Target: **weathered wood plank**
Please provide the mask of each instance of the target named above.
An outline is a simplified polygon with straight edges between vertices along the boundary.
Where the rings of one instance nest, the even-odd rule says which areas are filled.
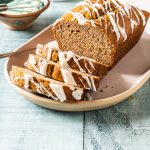
[[[150,102],[149,104],[150,96],[150,81],[148,81],[141,90],[140,90],[135,94],[129,98],[125,101],[115,106],[105,109],[97,111],[89,112],[85,114],[85,121],[84,138],[85,136],[84,142],[84,146],[86,150],[98,149],[103,150],[125,150],[123,149],[132,150],[134,149],[139,150],[146,150],[150,149],[150,140],[149,142],[150,136]]]

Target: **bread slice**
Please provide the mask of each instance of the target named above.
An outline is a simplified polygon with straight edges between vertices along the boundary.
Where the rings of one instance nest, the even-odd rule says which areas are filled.
[[[74,70],[62,67],[58,64],[51,61],[49,61],[41,57],[36,55],[30,54],[28,59],[26,63],[25,62],[25,67],[42,75],[47,76],[54,79],[65,83],[70,85],[77,86],[81,88],[82,88],[95,91],[98,89],[101,78],[96,76],[94,76],[87,74]]]
[[[33,72],[23,68],[15,66],[12,66],[12,70],[10,73],[11,77],[11,81],[15,84],[23,88],[31,90],[40,94],[45,95],[54,99],[55,100],[60,100],[61,102],[68,101],[70,102],[75,101],[82,100],[85,92],[84,89],[68,85],[61,82],[56,81],[52,79],[45,77]]]
[[[110,65],[108,66],[113,67],[130,49],[137,43],[141,36],[146,25],[147,21],[149,17],[149,13],[145,11],[139,9],[126,4],[121,4],[115,0],[86,0],[77,6],[67,13],[54,23],[53,29],[55,38],[57,41],[60,49],[64,51],[66,50],[71,50],[77,54],[94,59],[99,62],[105,65]],[[98,11],[99,15],[93,16],[91,12],[95,12]],[[113,3],[115,9],[110,6],[109,3]],[[106,8],[102,3],[107,3]],[[84,3],[89,3],[88,6]],[[92,7],[93,11],[90,11]],[[91,17],[88,16],[90,13]],[[89,9],[89,4],[91,7]],[[104,13],[100,13],[101,11]]]
[[[86,73],[93,75],[102,77],[106,75],[108,71],[109,67],[109,66],[101,64],[97,62],[93,59],[76,55],[74,52],[70,51],[65,51],[63,52],[59,49],[56,41],[53,41],[47,44],[48,45],[43,45],[39,44],[37,45],[36,54],[42,57],[57,63],[63,67],[65,67],[73,69],[81,72]]]

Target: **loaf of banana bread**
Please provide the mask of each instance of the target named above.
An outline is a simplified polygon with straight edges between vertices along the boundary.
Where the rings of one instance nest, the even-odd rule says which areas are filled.
[[[141,36],[143,32],[149,17],[149,13],[138,8],[129,5],[124,3],[121,3],[116,0],[85,0],[81,2],[70,11],[68,12],[54,23],[53,28],[54,36],[58,43],[60,49],[64,51],[67,50],[71,50],[77,54],[88,57],[94,59],[102,64],[112,67],[137,43]]]
[[[97,62],[93,59],[87,58],[88,57],[79,56],[73,52],[71,51],[60,51],[60,49],[59,49],[56,41],[53,41],[47,44],[48,45],[43,45],[39,44],[37,45],[36,54],[42,57],[57,63],[62,66],[65,67],[73,69],[81,72],[86,73],[93,75],[102,77],[106,75],[108,71],[109,67],[109,66],[101,64]]]
[[[82,88],[95,91],[98,89],[100,82],[101,78],[96,76],[91,75],[77,71],[72,69],[67,69],[69,68],[62,67],[58,64],[51,61],[49,61],[41,57],[36,55],[30,54],[28,59],[26,63],[25,62],[25,67],[26,67],[31,70],[40,74],[51,78],[64,83],[69,84],[67,85],[77,86],[81,88]]]
[[[71,102],[81,100],[83,100],[84,94],[84,89],[73,86],[70,86],[61,82],[56,81],[52,79],[45,77],[33,72],[23,68],[15,66],[14,67],[13,65],[12,70],[10,73],[12,82],[20,87],[31,90],[40,94],[45,95],[54,99],[54,100],[58,100],[62,102],[67,101]]]

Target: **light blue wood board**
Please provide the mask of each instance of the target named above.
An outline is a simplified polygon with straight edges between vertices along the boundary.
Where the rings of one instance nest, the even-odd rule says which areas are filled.
[[[15,90],[10,87],[5,78],[3,72],[3,66],[6,59],[0,60],[0,135],[0,150],[82,150],[80,149],[89,150],[150,150],[150,102],[150,80],[135,94],[123,102],[115,106],[105,109],[97,111],[82,113],[72,113],[58,112],[42,108],[26,100],[26,98],[17,93]],[[50,9],[42,14],[34,23],[32,27],[25,31],[11,31],[6,29],[2,26],[0,26],[0,53],[10,51],[16,48],[39,32],[60,17],[64,12],[68,10],[80,0],[69,1],[65,0],[54,0]]]
[[[142,89],[127,100],[117,105],[110,108],[104,109],[99,111],[95,111],[86,113],[85,118],[85,127],[84,131],[85,135],[84,137],[85,149],[89,150],[92,149],[99,149],[105,150],[109,149],[114,150],[149,150],[150,148],[150,114],[149,108],[150,108],[149,100],[150,100],[147,96],[150,95],[149,92],[149,83],[148,81]]]
[[[5,59],[0,60],[0,72],[1,76],[0,81],[0,150],[79,150],[83,149],[83,113],[68,113],[58,112],[50,110],[45,109],[35,105],[28,101],[26,101],[26,98],[17,93],[15,90],[10,87],[5,78],[3,72],[3,68],[5,61]],[[62,10],[62,3],[53,3],[50,9],[42,14],[34,23],[30,29],[23,31],[13,31],[5,29],[3,26],[0,26],[0,53],[7,52],[13,50],[28,40],[39,32],[47,26],[52,23],[68,9],[75,3],[71,3],[63,4],[65,6]],[[57,12],[54,12],[55,8],[58,8]]]

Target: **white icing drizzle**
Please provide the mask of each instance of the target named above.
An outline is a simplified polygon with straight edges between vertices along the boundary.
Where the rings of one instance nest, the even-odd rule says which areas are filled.
[[[74,16],[74,19],[78,19],[77,20],[80,25],[84,25],[87,21],[90,21],[88,20],[79,12],[68,11],[70,12],[67,12],[71,14]]]
[[[100,26],[101,27],[102,27],[102,23],[101,19],[103,18],[100,18],[102,17],[98,18]]]
[[[57,41],[54,41],[50,42],[47,44],[48,48],[48,52],[47,59],[50,60],[51,58],[52,53],[53,49],[55,49],[59,50],[58,44]]]
[[[36,87],[37,88],[37,92],[41,94],[44,94],[44,92],[42,88],[39,83],[37,83],[33,80],[33,76],[30,80]]]
[[[131,6],[124,2],[122,2],[122,3],[124,7],[125,8],[123,8],[126,13],[126,15],[130,17],[131,15],[131,11],[130,13],[131,9]]]
[[[107,13],[110,19],[111,23],[113,27],[113,29],[115,32],[117,37],[117,41],[119,41],[120,37],[119,29],[118,29],[115,19],[111,16],[115,16],[115,13],[113,12],[109,13]]]
[[[83,59],[85,59],[89,61],[96,62],[96,60],[94,60],[94,59],[83,56],[79,56],[75,54],[76,57],[79,57],[78,60]]]
[[[38,44],[36,50],[36,54],[39,55],[40,55],[39,50],[40,49],[42,49],[43,51],[44,46],[40,44]]]
[[[58,98],[53,96],[44,86],[41,82],[38,83],[34,82],[33,77],[34,76],[27,74],[25,72],[23,76],[25,77],[18,77],[14,78],[14,80],[23,79],[25,83],[24,84],[24,88],[29,89],[29,82],[33,83],[36,87],[38,93],[43,94],[44,94],[43,88],[47,93],[47,96],[50,97],[51,97],[56,100],[58,100]]]
[[[44,90],[45,91],[47,92],[47,96],[50,97],[51,97],[56,100],[58,100],[58,99],[62,102],[64,102],[66,99],[66,95],[63,88],[63,85],[59,84],[60,83],[55,83],[51,82],[50,81],[49,86],[57,97],[56,97],[46,89],[46,88],[39,80],[39,83],[37,83],[33,80],[33,76],[29,74],[23,73],[23,76],[21,77],[14,77],[13,81],[14,80],[23,79],[25,83],[24,84],[24,88],[29,89],[29,82],[30,82],[34,84],[36,88],[38,93],[43,94],[44,94]],[[81,100],[81,97],[84,91],[82,90],[84,89],[74,87],[70,87],[70,88],[72,91],[72,96],[77,100]]]
[[[66,100],[66,96],[63,88],[63,85],[55,83],[50,82],[49,87],[50,85],[50,87],[54,93],[59,99],[62,103],[63,102]]]
[[[68,84],[72,85],[77,86],[76,82],[75,81],[71,71],[67,70],[68,69],[61,68],[62,77],[63,77],[65,83]]]
[[[41,73],[39,74],[43,75],[47,76],[46,70],[47,71],[48,62],[45,60],[41,58],[39,58],[38,63],[39,68],[38,66],[38,68],[35,66],[36,62],[34,55],[30,55],[29,57],[30,61],[29,59],[31,65],[32,65],[36,72]],[[72,71],[62,68],[60,68],[64,82],[67,84],[77,86],[77,84],[72,74]],[[82,76],[86,81],[89,87],[89,89],[93,89],[94,88],[92,84],[91,86],[90,80],[88,76]],[[91,72],[87,66],[86,61],[85,63],[85,59],[84,58],[84,63],[86,68],[89,73],[91,73]],[[76,57],[74,57],[75,62],[79,65],[79,63]],[[66,60],[67,60],[67,59],[70,60],[70,58],[72,58],[73,57],[68,57]],[[71,55],[71,51],[70,50],[70,55],[68,56],[73,56],[75,55]],[[92,66],[92,63],[91,64],[91,65],[93,68],[94,66]],[[61,54],[62,52],[64,56],[64,54],[62,51]],[[73,52],[72,54],[74,54]],[[64,61],[66,62],[68,61]]]
[[[69,64],[68,66],[68,62],[73,56],[74,58],[74,55],[72,56],[67,55],[67,58],[65,58],[65,53],[60,51],[59,53],[58,51],[59,62],[61,66],[70,68]]]
[[[88,61],[91,67],[95,70],[95,68],[92,62],[90,61]]]
[[[144,27],[146,23],[145,17],[142,11],[137,8],[137,10],[139,14],[141,17],[143,24]]]
[[[82,76],[86,81],[91,90],[96,91],[98,91],[96,89],[96,85],[95,85],[93,77]]]
[[[72,96],[77,100],[81,100],[82,95],[83,93],[83,89],[79,89],[79,88],[76,89],[72,87],[73,93],[72,91]]]
[[[46,76],[46,74],[48,63],[47,61],[41,58],[39,59],[38,64],[39,68],[36,67],[36,59],[34,55],[29,55],[29,59],[28,60],[30,64],[34,69],[35,71],[41,74]]]
[[[24,88],[28,89],[29,87],[29,83],[32,78],[32,76],[28,74],[24,74],[24,78],[25,82],[24,84]]]
[[[84,8],[82,12],[86,12],[85,11],[89,13],[90,17],[92,16],[92,15],[90,11],[87,7],[83,5],[83,9]]]
[[[120,9],[123,14],[126,14],[125,11],[122,6],[120,6],[116,0],[111,0],[115,6],[119,9]]]
[[[39,72],[39,69],[35,66],[36,64],[36,60],[34,56],[33,55],[29,55],[28,61],[32,67],[33,67],[36,72]]]
[[[47,96],[53,98],[53,99],[58,100],[58,98],[53,96],[52,93],[49,92],[41,82],[40,83],[41,87],[47,92]]]
[[[50,60],[51,60],[52,54],[53,49],[48,48],[50,49],[48,49],[47,59]]]
[[[137,22],[132,19],[130,19],[131,29],[133,34],[134,28],[134,26],[137,26]]]
[[[57,24],[59,22],[63,19],[61,18],[57,19],[53,24],[53,28],[51,29],[55,29],[54,28]]]
[[[90,73],[91,75],[91,72],[89,68],[88,69],[87,64],[85,60],[84,59],[84,63],[86,68],[89,74]]]
[[[116,14],[117,18],[117,26],[120,32],[124,38],[124,42],[127,38],[127,35],[125,31],[125,24],[124,20],[123,15],[124,14],[120,13],[122,19],[123,25],[123,26],[122,28],[119,24],[119,15],[118,17],[119,13]]]
[[[86,88],[84,83],[82,79],[83,78],[79,78],[79,79],[81,82],[84,88]]]
[[[133,9],[135,8],[131,8],[131,11],[133,11],[138,21],[139,26],[140,24],[140,19],[137,14],[135,10]]]
[[[85,75],[81,76],[85,79],[87,84],[88,84],[90,90],[91,89],[93,88],[90,80],[88,76],[83,76]]]
[[[91,82],[93,91],[97,91],[96,88],[94,81],[92,77],[90,77]]]
[[[80,12],[76,12],[71,11],[67,12],[71,14],[74,16],[74,19],[78,19],[77,20],[80,25],[83,25],[87,23],[88,22],[89,22],[93,25],[91,26],[95,26],[94,20],[93,19],[89,20],[84,17]]]
[[[85,6],[88,5],[88,6],[90,5],[84,2],[80,2],[74,7],[80,6],[84,7],[83,8],[82,12],[88,12],[91,18],[92,15],[91,12],[88,7]]]
[[[15,77],[14,80],[23,79],[24,81],[24,87],[25,89],[29,89],[29,82],[33,83],[34,84],[36,88],[38,93],[43,94],[44,94],[44,93],[41,86],[33,80],[33,76],[25,73],[23,73],[23,77]]]
[[[87,4],[85,5],[90,4],[88,6],[92,8],[92,10],[96,13],[97,17],[99,17],[99,13],[97,7],[96,9],[96,5],[99,9],[99,5],[98,2],[94,3],[94,4],[89,0],[87,0],[83,1]]]
[[[112,11],[111,4],[110,5],[110,0],[107,0],[107,4],[109,11]],[[106,10],[107,10],[107,9],[106,8]]]
[[[60,50],[58,54],[59,60],[59,62],[61,66],[65,67],[69,67],[70,68],[69,64],[68,66],[68,61],[71,59],[73,59],[75,63],[76,63],[79,68],[79,69],[81,72],[85,72],[80,65],[76,56],[75,55],[72,51],[68,51],[65,53],[66,52],[62,52]],[[65,59],[65,55],[66,53],[66,58]]]
[[[46,76],[47,66],[48,66],[48,62],[41,58],[39,60],[39,73]]]

